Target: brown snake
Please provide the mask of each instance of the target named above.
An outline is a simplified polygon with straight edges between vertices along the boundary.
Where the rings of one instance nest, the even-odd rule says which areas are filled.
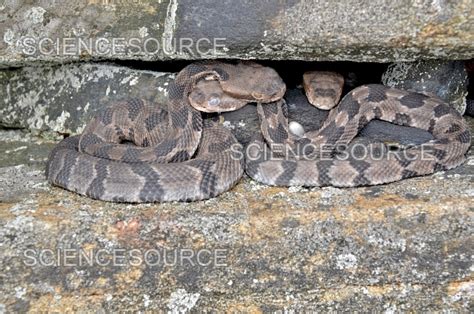
[[[290,132],[285,102],[281,99],[285,91],[285,84],[274,70],[249,62],[233,65],[220,62],[195,63],[183,69],[169,89],[169,111],[154,109],[142,100],[132,100],[103,110],[87,127],[82,135],[65,139],[51,152],[46,173],[51,183],[93,198],[109,201],[132,202],[190,201],[211,198],[231,188],[240,178],[243,172],[242,150],[231,133],[223,127],[202,122],[200,114],[194,107],[202,111],[213,112],[235,110],[251,102],[257,102],[262,132],[245,150],[247,174],[255,180],[270,185],[335,186],[348,187],[386,183],[456,167],[463,162],[471,140],[469,129],[461,115],[438,98],[390,88],[382,85],[367,85],[356,88],[345,96],[337,107],[333,108],[323,126],[317,130],[296,135]],[[375,118],[396,124],[419,128],[431,133],[435,140],[391,154],[383,145],[370,146],[377,154],[361,157],[344,151],[366,124]],[[331,74],[305,73],[305,89],[312,103],[318,102],[327,110],[337,101],[342,89],[340,76]],[[120,144],[124,141],[132,141],[136,146]]]
[[[107,201],[130,202],[190,201],[211,198],[231,188],[242,176],[244,169],[240,146],[232,134],[224,127],[210,123],[203,123],[200,112],[190,106],[188,97],[200,79],[218,80],[222,89],[229,94],[247,102],[256,101],[273,101],[281,98],[285,91],[285,84],[273,69],[263,67],[254,63],[241,63],[234,65],[217,62],[202,62],[192,64],[180,71],[173,83],[169,87],[169,98],[168,111],[158,110],[140,99],[133,99],[104,109],[88,124],[82,135],[66,138],[57,145],[50,154],[46,169],[46,177],[53,184],[89,197]],[[242,83],[241,77],[254,77],[254,84]],[[123,145],[124,141],[132,142],[136,145]],[[216,106],[216,111],[220,111],[220,107]]]

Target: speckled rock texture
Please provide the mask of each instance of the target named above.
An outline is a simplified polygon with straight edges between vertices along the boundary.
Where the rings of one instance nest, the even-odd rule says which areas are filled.
[[[466,111],[467,102],[466,97],[468,94],[468,75],[465,67],[465,63],[461,61],[444,61],[430,60],[432,61],[403,62],[391,64],[383,75],[382,80],[383,84],[389,86],[406,90],[433,94],[446,101],[462,114]]]
[[[2,283],[0,287],[0,308],[1,312],[90,311],[145,310],[257,312],[315,310],[324,311],[333,310],[390,312],[403,311],[471,311],[474,286],[472,275],[473,236],[474,156],[472,148],[466,164],[454,170],[382,186],[345,189],[331,188],[279,188],[263,186],[245,178],[232,190],[212,200],[190,203],[145,204],[141,205],[114,204],[91,200],[48,185],[43,176],[44,162],[53,144],[18,131],[0,131],[0,138],[0,184],[0,267],[2,271]],[[468,118],[469,123],[474,131],[474,119]]]
[[[37,1],[15,0],[5,0],[0,3],[0,67],[15,66],[47,61],[56,62],[84,60],[155,60],[229,58],[251,59],[332,60],[384,62],[423,59],[468,59],[474,57],[474,7],[471,0],[445,1],[417,0],[397,1],[378,0],[322,1],[291,0],[287,1],[249,1],[174,0],[152,1],[130,0],[72,0],[65,6],[63,2],[52,0]]]
[[[81,63],[58,66],[28,67],[0,71],[0,126],[11,128],[24,128],[35,132],[50,131],[66,134],[74,134],[81,133],[86,124],[98,110],[123,99],[137,97],[146,99],[151,102],[166,106],[167,100],[167,86],[173,75],[165,73],[138,70],[107,64],[93,64]]]

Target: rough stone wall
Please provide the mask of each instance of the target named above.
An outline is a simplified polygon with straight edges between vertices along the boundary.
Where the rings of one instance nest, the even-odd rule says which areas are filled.
[[[81,133],[85,125],[99,109],[123,99],[137,97],[146,99],[152,103],[161,104],[167,104],[167,84],[174,76],[170,74],[148,71],[138,71],[127,68],[105,64],[69,64],[61,66],[24,67],[20,69],[16,69],[0,71],[0,126],[27,129],[34,132],[45,131],[51,131],[63,134],[74,134]]]
[[[394,61],[408,61],[422,58],[437,59],[468,59],[474,57],[474,6],[472,0],[403,0],[397,1],[387,0],[309,1],[297,0],[281,1],[277,0],[255,1],[166,0],[160,1],[132,0],[71,0],[66,3],[55,0],[30,1],[22,0],[5,0],[0,6],[0,67],[13,66],[42,61],[108,60],[112,59],[137,60],[201,59],[207,58],[335,60],[383,62]]]

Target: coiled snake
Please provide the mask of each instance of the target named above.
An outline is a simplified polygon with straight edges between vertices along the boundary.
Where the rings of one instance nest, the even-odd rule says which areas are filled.
[[[251,178],[269,185],[337,186],[346,187],[381,184],[456,167],[463,162],[471,140],[469,129],[460,114],[436,97],[394,89],[381,85],[367,85],[356,88],[345,96],[337,107],[331,109],[327,120],[319,130],[298,134],[290,132],[286,107],[283,96],[287,87],[273,69],[250,62],[231,64],[220,62],[201,62],[189,65],[180,72],[169,88],[168,110],[160,110],[140,99],[133,99],[102,110],[88,125],[82,135],[69,137],[60,142],[51,152],[46,169],[46,177],[53,184],[89,197],[106,201],[129,202],[191,201],[212,198],[229,189],[241,178],[244,168]],[[381,145],[373,145],[377,157],[370,154],[362,158],[339,149],[351,143],[359,130],[374,118],[396,124],[414,127],[429,131],[435,138],[426,145],[407,148],[401,153],[392,154]],[[262,133],[244,150],[228,130],[216,124],[203,121],[199,111],[218,112],[238,109],[250,102],[257,102]],[[327,109],[336,103],[342,89],[340,78],[328,73],[305,74],[305,88],[311,102]],[[291,148],[276,151],[275,147]],[[132,142],[136,145],[127,145],[123,142]]]

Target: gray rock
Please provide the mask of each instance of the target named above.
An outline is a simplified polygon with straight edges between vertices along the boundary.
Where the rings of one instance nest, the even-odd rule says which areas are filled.
[[[434,139],[433,135],[427,131],[417,128],[396,125],[388,122],[377,120],[373,120],[362,129],[359,133],[360,137],[367,138],[373,141],[384,142],[392,142],[407,146],[408,145],[420,145]]]
[[[0,202],[11,201],[19,201],[39,191],[44,191],[47,186],[44,177],[44,165],[51,150],[55,146],[55,142],[39,139],[33,136],[29,133],[16,130],[4,130],[0,129],[0,150],[3,154],[0,154]]]
[[[463,61],[419,61],[417,62],[401,62],[390,65],[382,77],[383,84],[393,87],[420,92],[430,93],[436,95],[450,104],[458,111],[463,114],[466,108],[466,100],[468,84],[468,77]]]
[[[472,208],[474,169],[474,152],[471,148],[466,164],[453,170],[379,186],[355,188],[286,188],[265,186],[243,178],[235,188],[212,200],[189,203],[142,204],[117,204],[92,200],[49,185],[38,172],[44,165],[33,169],[22,160],[0,162],[0,267],[2,274],[0,289],[0,310],[7,312],[63,312],[168,311],[291,312],[311,311],[328,312],[359,311],[363,308],[371,312],[471,312],[473,284],[472,277]],[[0,144],[24,146],[20,130],[0,134]],[[32,137],[27,140],[43,147],[43,140]],[[468,124],[474,129],[474,119],[468,118]],[[33,157],[40,160],[44,154],[39,152]],[[161,254],[162,260],[156,261],[155,254]],[[1,194],[11,188],[15,193]],[[51,150],[48,142],[45,151]],[[165,249],[168,257],[164,262]]]
[[[66,134],[73,134],[80,133],[85,125],[100,108],[126,98],[139,97],[165,106],[167,102],[167,85],[173,77],[169,74],[156,72],[133,70],[129,68],[102,64],[70,64],[61,66],[29,67],[0,71],[0,126],[12,128],[24,128],[34,131],[51,131]]]
[[[16,201],[29,197],[36,192],[47,189],[48,185],[44,178],[44,169],[39,170],[34,167],[21,164],[16,166],[6,167],[0,167],[0,202],[4,202],[8,200],[9,202]]]
[[[62,2],[53,0],[34,1],[6,0],[0,7],[0,66],[15,66],[45,61],[61,62],[79,60],[152,60],[230,58],[250,59],[259,58],[269,59],[374,61],[381,62],[434,58],[445,59],[468,59],[473,57],[474,7],[471,0],[447,1],[421,1],[409,0],[401,4],[395,1],[377,0],[354,0],[342,2],[293,0],[289,1],[218,1],[204,0],[197,2],[192,0],[134,1],[110,0],[71,0],[66,7]]]

